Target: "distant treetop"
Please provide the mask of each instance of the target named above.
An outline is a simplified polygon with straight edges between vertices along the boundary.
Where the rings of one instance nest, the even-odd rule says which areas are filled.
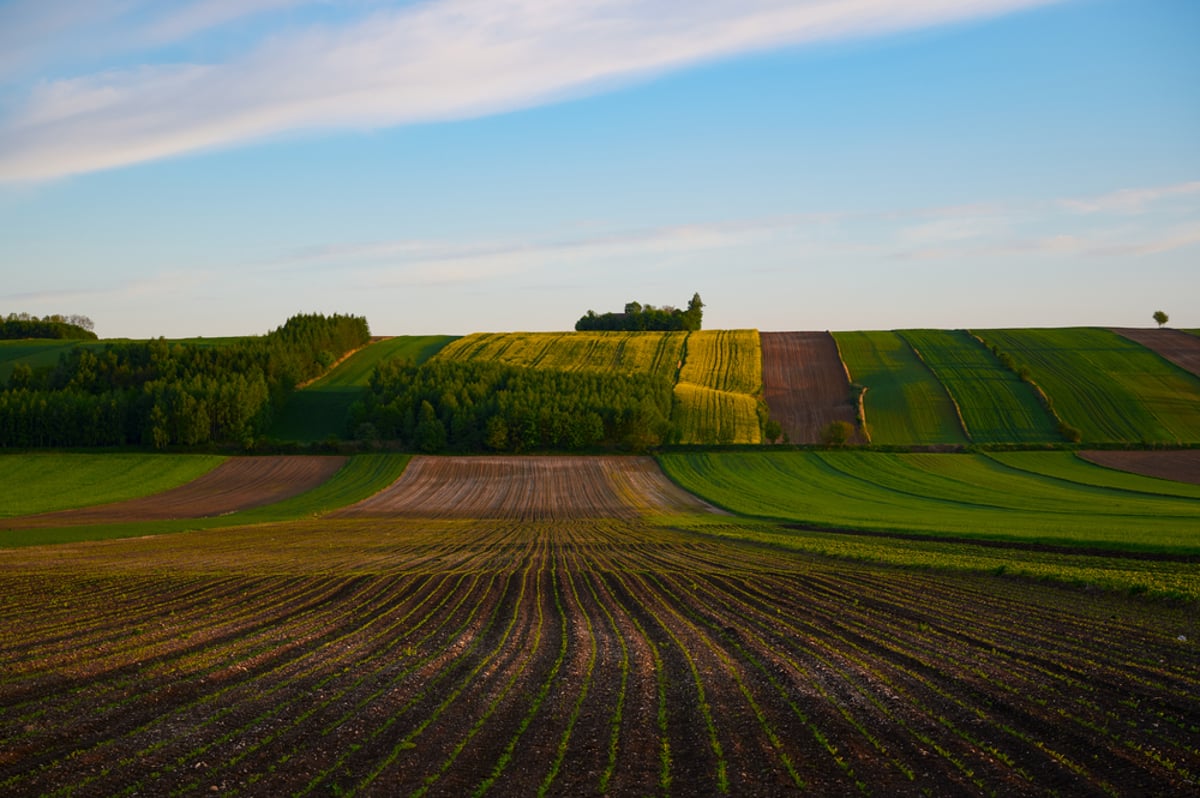
[[[623,313],[612,312],[597,315],[592,309],[575,323],[575,331],[617,330],[624,331],[650,331],[701,330],[703,305],[699,294],[695,292],[685,311],[669,305],[658,307],[633,301],[626,304]]]
[[[94,331],[94,324],[89,317],[78,315],[49,315],[39,318],[27,313],[11,313],[6,317],[0,319],[0,339],[82,339],[93,340],[98,338]]]

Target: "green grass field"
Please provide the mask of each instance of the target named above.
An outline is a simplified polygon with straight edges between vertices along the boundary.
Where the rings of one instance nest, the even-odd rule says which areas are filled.
[[[1041,453],[1028,453],[1024,469],[983,455],[953,454],[890,454],[846,451],[667,454],[658,458],[667,474],[684,488],[735,513],[828,528],[1124,550],[1200,555],[1200,502],[1194,498],[1146,493],[1145,478],[1132,475],[1123,488],[1119,473],[1100,469],[1094,480],[1069,481],[1037,472],[1028,464]],[[1090,465],[1080,460],[1076,476]],[[1050,452],[1049,458],[1059,458],[1062,453]]]
[[[947,392],[899,334],[885,331],[833,333],[852,381],[868,388],[864,398],[865,419],[872,443],[888,445],[945,444],[967,443],[967,439]]]
[[[392,484],[402,474],[410,459],[409,455],[387,454],[365,454],[354,456],[327,482],[309,491],[277,503],[210,518],[152,521],[42,529],[0,531],[0,548],[5,548],[143,536],[198,530],[291,521],[316,517],[362,500]],[[52,477],[44,477],[40,483],[49,487],[55,483]],[[96,457],[110,458],[122,455],[103,455]],[[169,456],[154,455],[159,460]]]
[[[1162,443],[1200,443],[1200,379],[1173,365],[1143,347],[1108,330],[1088,328],[976,331],[983,340],[1010,354],[1019,366],[1025,366],[1052,401],[1059,416],[1068,424],[1082,431],[1083,442]]]
[[[347,436],[345,426],[350,407],[361,395],[376,365],[385,360],[397,358],[419,364],[430,358],[455,338],[451,336],[402,336],[369,344],[315,382],[291,396],[288,403],[273,424],[269,436],[276,440],[310,443]]]
[[[48,454],[0,454],[0,518],[54,511],[126,500],[160,492],[188,482],[215,468],[227,458],[211,455],[177,455],[122,453],[88,454]]]
[[[992,352],[966,331],[922,330],[904,330],[899,334],[909,343],[954,399],[971,441],[983,443],[1059,442],[1063,439],[1057,430],[1057,423],[1041,403],[1030,385],[1021,381],[1011,370],[1004,367]]]

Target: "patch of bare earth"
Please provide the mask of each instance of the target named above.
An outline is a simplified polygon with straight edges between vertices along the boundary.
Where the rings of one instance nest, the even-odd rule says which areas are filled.
[[[41,528],[168,519],[212,517],[274,503],[313,489],[331,478],[345,463],[345,457],[271,456],[232,458],[208,473],[189,483],[161,493],[128,501],[9,519],[3,522],[5,527],[11,529]]]
[[[835,420],[855,424],[856,410],[850,399],[849,379],[833,338],[828,332],[775,332],[760,334],[762,352],[764,396],[772,418],[780,423],[789,440],[794,443],[821,443],[821,430]],[[858,441],[857,431],[853,440]]]
[[[634,518],[650,512],[712,512],[716,510],[670,482],[650,457],[522,457],[484,456],[455,458],[415,457],[399,480],[389,488],[334,515],[342,517],[501,518],[536,520],[587,518]]]
[[[1200,338],[1178,330],[1169,329],[1115,328],[1114,332],[1151,350],[1178,366],[1200,377]]]
[[[1153,477],[1195,484],[1200,484],[1200,450],[1179,450],[1177,451],[1087,451],[1078,453],[1082,458],[1102,466]]]

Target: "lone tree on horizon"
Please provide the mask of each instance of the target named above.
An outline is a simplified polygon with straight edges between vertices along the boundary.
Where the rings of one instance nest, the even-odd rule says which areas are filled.
[[[1160,329],[1169,321],[1168,314],[1161,310],[1156,310],[1153,315],[1153,318],[1157,323]]]

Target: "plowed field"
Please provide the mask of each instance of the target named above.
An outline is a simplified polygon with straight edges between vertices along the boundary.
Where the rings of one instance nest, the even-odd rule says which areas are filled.
[[[467,457],[463,458],[415,458],[395,485],[360,503],[336,514],[343,517],[398,516],[429,518],[512,518],[525,519],[634,518],[643,513],[668,512],[706,512],[714,509],[668,481],[651,458],[636,457]]]
[[[1115,332],[1153,351],[1173,363],[1195,375],[1200,376],[1200,337],[1178,330],[1168,329],[1118,328]]]
[[[22,529],[217,516],[277,502],[312,489],[325,482],[345,464],[345,457],[276,456],[231,458],[206,474],[182,486],[157,494],[123,502],[7,519],[1,522],[5,529]]]
[[[1200,770],[1199,681],[1195,615],[1183,609],[984,576],[953,576],[831,561],[690,535],[634,520],[572,519],[553,521],[361,518],[334,519],[0,552],[0,792],[7,795],[376,795],[381,796],[774,795],[1180,795],[1194,791]]]
[[[1176,451],[1091,451],[1081,452],[1080,456],[1090,461],[1106,467],[1159,478],[1195,484],[1200,484],[1200,450],[1180,450]]]
[[[762,357],[764,398],[769,408],[771,417],[780,423],[792,443],[821,443],[821,430],[835,420],[855,424],[856,408],[851,404],[849,381],[834,340],[828,332],[778,332],[760,334]]]

